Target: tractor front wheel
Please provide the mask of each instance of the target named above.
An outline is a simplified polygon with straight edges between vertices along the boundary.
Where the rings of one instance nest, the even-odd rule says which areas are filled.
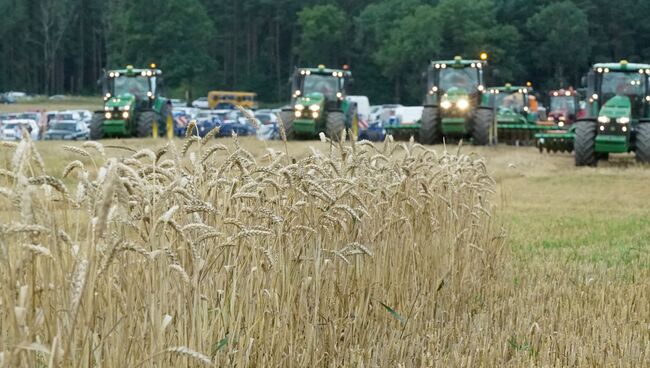
[[[345,122],[345,116],[343,112],[337,111],[329,112],[327,117],[326,124],[326,129],[327,135],[331,140],[336,141],[340,141],[343,135],[343,131],[346,129]]]
[[[596,125],[593,121],[578,121],[575,126],[575,166],[597,166],[597,159],[595,151]]]
[[[442,133],[440,121],[438,118],[438,108],[434,107],[424,107],[422,114],[421,125],[419,131],[419,137],[418,141],[422,144],[434,144],[442,142]]]
[[[282,110],[279,115],[282,125],[283,123],[286,139],[291,140],[295,138],[294,122],[295,118],[294,112],[291,110]]]
[[[650,122],[643,122],[638,125],[636,129],[636,143],[635,152],[636,160],[640,162],[646,163],[650,163]]]
[[[482,146],[490,144],[490,131],[493,121],[493,112],[488,109],[481,109],[479,108],[476,112],[474,120],[474,125],[472,131],[473,144]]]
[[[139,116],[137,120],[137,124],[136,128],[137,132],[137,136],[142,138],[147,137],[152,137],[153,133],[153,124],[158,124],[156,117],[156,113],[152,111],[145,111],[147,112],[142,112]],[[159,135],[161,133],[159,128]]]
[[[90,125],[90,131],[89,136],[91,140],[98,140],[104,138],[104,129],[103,125],[104,121],[104,117],[102,113],[95,113],[92,118]]]

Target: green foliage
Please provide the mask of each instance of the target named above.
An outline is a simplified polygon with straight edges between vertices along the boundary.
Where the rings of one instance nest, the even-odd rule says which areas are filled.
[[[329,4],[327,5],[318,5],[311,7],[305,8],[298,13],[298,22],[302,31],[299,48],[296,52],[302,65],[307,65],[328,64],[333,66],[337,66],[345,54],[344,42],[344,38],[347,34],[348,26],[346,15],[341,9],[334,5]]]
[[[650,2],[639,0],[619,0],[614,7],[609,0],[394,0],[186,0],[153,1],[100,0],[0,0],[0,13],[9,15],[0,24],[0,91],[23,90],[34,93],[97,94],[97,78],[103,68],[157,62],[164,69],[166,84],[179,98],[188,90],[196,97],[216,88],[256,91],[263,101],[286,102],[289,94],[288,78],[294,66],[322,64],[337,66],[348,63],[355,76],[355,93],[368,95],[373,103],[398,102],[410,104],[421,102],[424,89],[421,77],[428,60],[462,56],[467,58],[476,57],[482,50],[491,54],[487,78],[490,84],[534,82],[538,86],[549,88],[576,86],[591,62],[626,60],[637,62],[650,60]]]

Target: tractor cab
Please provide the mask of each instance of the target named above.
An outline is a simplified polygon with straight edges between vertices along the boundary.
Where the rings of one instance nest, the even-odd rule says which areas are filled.
[[[471,106],[475,106],[481,103],[481,95],[485,88],[484,86],[483,71],[487,61],[479,60],[464,60],[458,56],[453,60],[439,61],[431,62],[428,68],[427,75],[427,94],[425,98],[425,105],[439,105],[445,111],[463,114],[469,111]]]
[[[490,88],[489,92],[490,100],[496,110],[496,116],[499,140],[506,143],[519,144],[533,143],[535,133],[546,128],[544,125],[538,124],[539,116],[538,102],[533,93],[533,90],[530,84],[523,86],[515,86],[508,84],[501,87]]]
[[[549,98],[548,121],[553,124],[557,124],[558,127],[562,128],[566,126],[571,125],[575,122],[579,115],[580,109],[579,97],[577,91],[572,88],[567,89],[563,89],[551,91],[549,93]]]
[[[302,102],[304,106],[307,102],[322,101],[326,102],[329,108],[333,108],[340,107],[341,103],[345,98],[347,89],[351,78],[351,73],[347,70],[330,69],[320,64],[317,68],[304,68],[296,69],[292,78],[292,100],[294,104]]]

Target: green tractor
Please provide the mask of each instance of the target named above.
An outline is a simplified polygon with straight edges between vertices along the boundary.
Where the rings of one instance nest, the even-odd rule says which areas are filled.
[[[575,125],[575,138],[574,145],[576,166],[596,166],[599,159],[607,159],[610,153],[625,153],[634,151],[638,161],[650,163],[650,91],[649,87],[650,69],[650,64],[633,64],[625,61],[618,63],[609,63],[595,64],[588,74],[587,79],[587,89],[588,101],[586,117],[579,120]]]
[[[497,113],[496,115],[498,138],[500,142],[512,144],[528,144],[534,142],[535,133],[552,128],[546,125],[538,124],[539,117],[537,100],[530,86],[513,86],[509,83],[502,87],[491,88],[489,92],[492,95]]]
[[[485,90],[483,71],[487,64],[485,60],[464,60],[458,56],[451,60],[430,62],[427,73],[427,91],[419,131],[419,141],[424,144],[432,144],[442,142],[443,137],[466,138],[472,138],[474,145],[485,145],[493,143],[495,138],[494,110],[490,103],[490,99]],[[482,55],[482,59],[486,59],[487,55]]]
[[[95,112],[90,125],[90,138],[94,140],[101,139],[105,137],[152,137],[156,130],[159,136],[164,136],[166,131],[168,118],[171,114],[171,105],[169,100],[161,96],[162,84],[162,73],[153,63],[150,68],[142,69],[136,69],[129,65],[124,69],[112,70],[105,72],[101,79],[104,96],[104,106],[102,111]]]
[[[297,137],[306,138],[312,138],[323,132],[332,139],[336,140],[340,139],[344,130],[353,129],[353,134],[357,134],[356,113],[356,105],[346,99],[347,90],[351,82],[351,73],[345,65],[343,69],[330,69],[320,64],[317,68],[296,68],[291,79],[292,85],[292,98],[291,105],[280,113],[287,139],[293,139]]]

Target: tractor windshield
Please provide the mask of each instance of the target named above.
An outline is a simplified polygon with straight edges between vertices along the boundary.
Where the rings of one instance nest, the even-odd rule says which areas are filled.
[[[471,92],[477,89],[479,84],[479,74],[477,68],[454,68],[448,67],[440,70],[439,81],[439,86],[444,92],[452,88],[457,88],[462,89],[468,92]]]
[[[495,95],[495,105],[500,109],[507,109],[512,110],[516,112],[523,112],[525,105],[525,98],[523,93],[517,92],[509,94],[501,92]]]
[[[340,78],[331,75],[317,74],[313,73],[304,77],[302,90],[305,95],[316,92],[322,93],[327,99],[332,100],[337,98],[337,94],[340,90]]]
[[[121,76],[113,79],[113,95],[117,96],[123,94],[129,93],[134,95],[139,99],[143,99],[147,97],[147,94],[150,90],[149,78],[140,76],[133,77],[125,76]]]
[[[629,72],[610,72],[602,74],[601,91],[603,102],[615,96],[625,96],[630,97],[632,101],[642,98],[645,94],[646,85],[644,76],[642,74]]]
[[[566,112],[569,114],[576,114],[576,102],[574,96],[552,96],[550,102],[550,112]]]

